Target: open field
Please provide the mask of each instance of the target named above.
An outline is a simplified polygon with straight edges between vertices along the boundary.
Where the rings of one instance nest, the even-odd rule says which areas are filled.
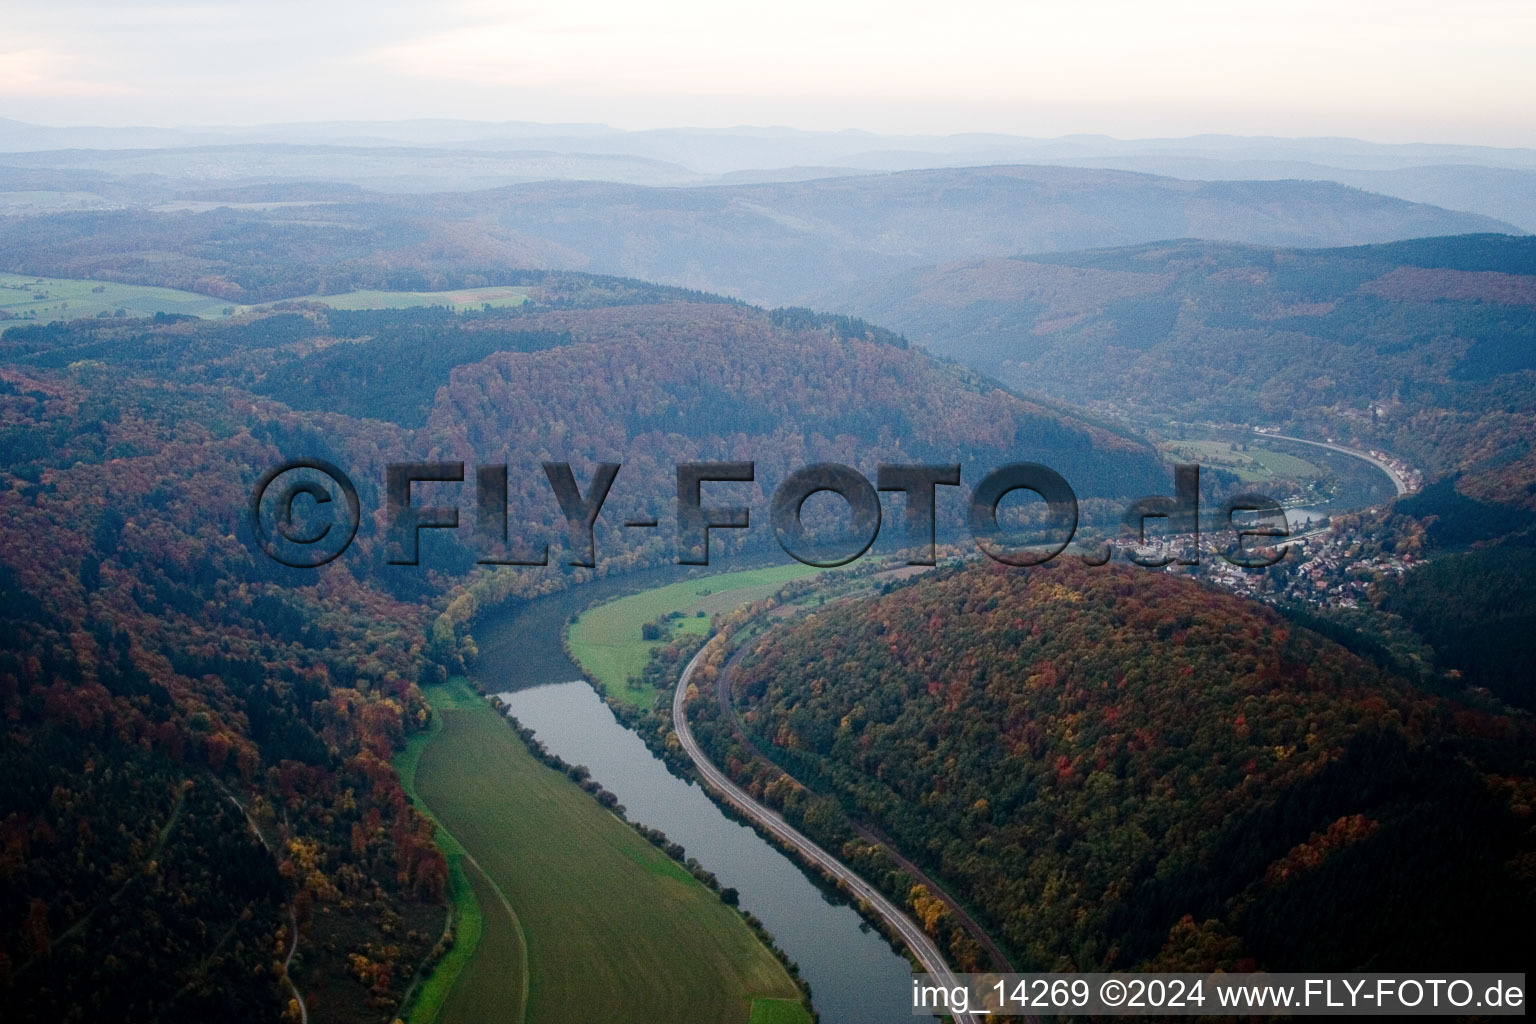
[[[569,629],[569,642],[574,661],[593,679],[603,684],[611,698],[644,707],[652,706],[657,692],[651,686],[629,686],[629,679],[640,676],[653,650],[667,640],[647,641],[641,635],[642,626],[674,611],[683,614],[674,627],[680,632],[707,633],[710,616],[768,596],[790,581],[819,571],[797,562],[786,564],[687,580],[614,600],[582,613]]]
[[[0,273],[0,311],[15,319],[47,322],[121,313],[128,316],[148,316],[161,312],[210,318],[246,312],[250,307],[209,296],[173,289],[81,279],[40,278],[36,276]],[[426,306],[446,306],[457,312],[493,307],[517,306],[527,301],[528,288],[519,286],[492,286],[436,292],[400,292],[367,290],[331,295],[312,295],[300,300],[321,303],[342,310],[397,309]]]
[[[419,981],[418,986],[408,997],[405,1018],[412,1024],[433,1024],[443,1017],[443,1007],[466,968],[473,960],[480,944],[485,924],[478,892],[466,871],[462,850],[447,854],[450,866],[448,892],[456,929],[454,947],[446,953],[430,975]],[[446,850],[448,837],[439,830],[438,841]],[[483,879],[483,874],[476,872],[476,881]]]
[[[211,317],[224,316],[226,310],[240,311],[244,308],[222,299],[168,288],[152,287],[91,280],[47,278],[0,272],[0,310],[14,318],[46,322],[92,317],[104,312],[111,316],[121,309],[127,316],[149,316],[159,312]],[[0,329],[14,325],[15,320],[0,321]]]
[[[519,922],[500,890],[472,859],[464,858],[462,864],[476,903],[482,910],[483,928],[475,951],[456,978],[446,979],[441,991],[440,1006],[431,1020],[445,1024],[493,1019],[510,1023],[525,1021],[528,978],[526,945]],[[413,1013],[412,1024],[418,1024],[418,1017]]]
[[[454,945],[409,999],[407,1019],[412,1024],[474,1019],[476,1006],[519,1007],[517,1014],[504,1010],[500,1018],[510,1022],[522,1021],[523,990],[527,982],[526,947],[519,922],[500,893],[428,807],[424,808],[437,825],[436,840],[449,862],[448,893],[457,930]],[[394,762],[404,789],[418,807],[424,807],[415,785],[422,752],[442,733],[443,716],[437,715],[428,730],[411,736]],[[435,709],[476,709],[484,702],[465,686],[432,688],[429,695]]]
[[[748,1021],[755,1000],[798,1000],[799,992],[783,967],[730,907],[567,778],[535,760],[494,709],[474,696],[461,680],[428,691],[441,724],[414,758],[414,793],[462,849],[512,907],[526,940],[528,975],[526,1017],[517,1017],[504,982],[517,971],[515,955],[495,933],[489,909],[479,947],[442,1004],[440,1022],[525,1019],[530,1024],[577,1019],[644,1022],[683,1019],[738,1024]],[[495,892],[475,890],[488,903]]]
[[[798,1000],[758,999],[753,1002],[749,1024],[810,1024],[810,1017],[808,1012]]]
[[[312,295],[296,301],[318,302],[342,310],[381,309],[398,309],[423,306],[446,306],[457,312],[482,309],[487,304],[493,307],[517,306],[527,301],[528,288],[520,286],[492,286],[435,292],[403,292],[364,290],[332,295]]]
[[[1176,440],[1159,446],[1164,452],[1179,459],[1230,471],[1246,482],[1261,483],[1278,478],[1302,481],[1326,477],[1328,473],[1311,462],[1293,455],[1257,447],[1250,447],[1246,450],[1235,450],[1232,442],[1209,440]]]

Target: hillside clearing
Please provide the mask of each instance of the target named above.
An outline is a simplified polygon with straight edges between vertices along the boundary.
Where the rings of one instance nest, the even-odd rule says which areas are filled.
[[[193,315],[204,318],[214,318],[242,311],[246,308],[223,299],[170,288],[144,286],[83,279],[50,278],[4,273],[0,277],[0,313],[7,314],[9,319],[0,319],[0,331],[22,320],[45,323],[116,314],[138,317],[152,316],[156,313]]]

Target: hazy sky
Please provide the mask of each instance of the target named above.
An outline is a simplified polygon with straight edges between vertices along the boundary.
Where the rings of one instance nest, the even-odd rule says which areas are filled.
[[[54,124],[216,125],[298,120],[457,117],[494,120],[595,121],[631,128],[692,125],[782,124],[811,129],[861,128],[889,132],[999,131],[1039,136],[1088,131],[1135,137],[1224,132],[1536,146],[1536,3],[1531,0],[1294,0],[1261,4],[1191,0],[984,0],[778,0],[750,5],[723,0],[587,0],[403,2],[399,0],[210,0],[152,3],[130,0],[0,0],[0,117]]]

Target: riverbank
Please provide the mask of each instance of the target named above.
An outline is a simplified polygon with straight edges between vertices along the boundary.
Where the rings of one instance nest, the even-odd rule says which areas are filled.
[[[439,824],[504,899],[526,941],[526,983],[519,998],[527,1009],[515,1018],[510,989],[493,987],[516,961],[516,951],[488,928],[442,1005],[438,1020],[522,1019],[530,1024],[568,1020],[577,1006],[585,1019],[622,1021],[688,1020],[737,1024],[750,1020],[755,1002],[799,1004],[800,992],[784,967],[756,937],[739,914],[570,779],[534,758],[501,714],[460,679],[427,692],[442,723],[417,752],[411,779],[418,797]],[[475,891],[485,915],[498,903],[491,890]]]
[[[604,701],[569,657],[563,634],[572,619],[600,604],[685,581],[709,591],[698,598],[735,607],[738,598],[725,574],[765,568],[762,563],[736,563],[707,575],[675,567],[598,581],[483,616],[474,629],[480,653],[473,672],[477,686],[502,698],[518,721],[564,761],[589,767],[592,777],[626,805],[628,819],[661,830],[717,878],[722,888],[737,890],[740,909],[759,918],[811,987],[815,1010],[825,1024],[886,1024],[910,1015],[910,963],[842,895],[710,798],[694,778],[679,750],[679,775],[669,767],[628,720],[642,710],[619,700]],[[677,673],[670,672],[661,719],[669,718],[671,689]]]
[[[1261,437],[1290,441],[1346,454],[1369,463],[1386,474],[1392,483],[1398,498],[1418,489],[1422,482],[1421,478],[1415,482],[1416,471],[1404,465],[1394,464],[1385,453],[1373,453],[1331,442],[1323,442],[1255,429],[1255,433]]]

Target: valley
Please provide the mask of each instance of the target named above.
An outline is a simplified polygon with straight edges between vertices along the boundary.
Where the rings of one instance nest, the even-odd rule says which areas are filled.
[[[34,155],[0,164],[0,607],[0,994],[21,1020],[252,1018],[335,1024],[601,1021],[874,1024],[907,1019],[912,958],[937,975],[1006,964],[1025,970],[1437,969],[1464,957],[1509,967],[1531,907],[1531,685],[1522,643],[1534,620],[1536,247],[1505,220],[1315,181],[1180,179],[1092,166],[1042,143],[1052,162],[712,177],[638,152],[543,155],[358,146],[224,151],[177,179],[181,150]],[[896,561],[907,496],[886,495],[881,543],[833,572],[794,563],[775,543],[768,499],[790,471],[813,464],[960,464],[965,488],[940,488],[937,568]],[[988,471],[1027,459],[1061,472],[1080,497],[1080,544],[1039,569],[1003,568],[976,554],[960,502]],[[354,483],[361,509],[347,550],[313,571],[273,561],[249,517],[284,524],[281,499],[249,501],[261,474],[291,458],[324,459]],[[1088,564],[1138,498],[1172,494],[1174,465],[1201,464],[1199,565]],[[705,504],[749,506],[748,528],[713,530],[708,571],[675,565],[677,463],[751,461],[754,479],[711,482]],[[1249,491],[1276,497],[1292,528],[1276,565],[1238,570],[1221,559],[1223,501]],[[408,483],[408,507],[458,524],[418,531],[416,564],[393,555],[389,471],[406,463],[508,467],[506,479]],[[623,464],[594,527],[595,565],[585,566],[540,464],[565,463],[584,489],[600,464]],[[286,525],[346,511],[341,491],[300,469]],[[812,530],[828,530],[842,507],[825,494],[806,503]],[[704,154],[725,143],[703,134],[644,142]],[[1029,529],[1040,511],[1019,492],[1000,518]],[[800,140],[808,152],[841,152],[855,140]],[[573,180],[605,166],[636,180]],[[495,179],[517,165],[548,180]]]

